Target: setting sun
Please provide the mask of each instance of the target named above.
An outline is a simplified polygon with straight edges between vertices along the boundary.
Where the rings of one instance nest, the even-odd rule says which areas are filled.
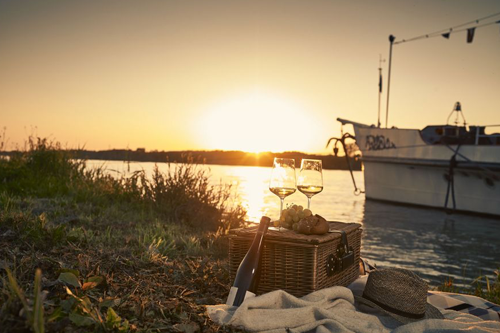
[[[284,151],[288,150],[303,151],[311,148],[311,136],[307,134],[309,129],[314,128],[314,120],[307,116],[306,111],[299,103],[288,98],[266,92],[257,91],[237,95],[218,102],[209,107],[199,121],[199,138],[209,149],[240,150],[251,152],[274,151]]]

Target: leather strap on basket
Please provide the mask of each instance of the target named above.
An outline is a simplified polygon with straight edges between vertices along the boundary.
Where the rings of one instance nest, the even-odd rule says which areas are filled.
[[[335,274],[343,271],[349,267],[354,263],[354,253],[353,248],[348,245],[348,240],[346,232],[343,230],[329,230],[330,233],[341,233],[341,239],[340,243],[337,247],[335,254],[330,254],[327,259],[326,268],[327,276],[331,276]]]

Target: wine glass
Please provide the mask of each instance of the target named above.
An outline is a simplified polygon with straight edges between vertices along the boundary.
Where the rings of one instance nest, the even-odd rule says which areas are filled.
[[[270,181],[269,187],[270,191],[279,197],[281,201],[280,212],[280,219],[282,214],[284,198],[292,194],[296,191],[295,161],[294,159],[284,158],[274,158],[273,168]]]
[[[322,164],[322,160],[306,159],[302,159],[301,164],[301,168],[299,174],[297,185],[298,190],[308,197],[308,209],[310,209],[311,197],[319,193],[323,190]]]

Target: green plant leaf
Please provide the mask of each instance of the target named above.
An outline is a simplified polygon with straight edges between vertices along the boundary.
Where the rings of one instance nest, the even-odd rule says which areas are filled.
[[[118,324],[121,319],[111,307],[109,309],[108,307],[106,321],[107,323],[112,325],[117,322],[118,322]]]
[[[77,277],[81,276],[80,275],[80,273],[77,269],[61,268],[59,271],[59,273],[71,273],[75,275]]]
[[[33,328],[36,333],[45,333],[44,327],[45,329],[44,322],[44,315],[43,298],[41,290],[41,270],[37,269],[35,274],[34,289],[34,295],[33,318]]]
[[[65,315],[61,306],[59,308],[58,306],[48,318],[47,321],[48,323],[52,322],[57,321],[62,318],[66,316]]]
[[[90,326],[96,323],[91,317],[85,316],[78,314],[74,313],[70,313],[69,315],[69,319],[75,324],[78,326]]]
[[[17,295],[23,306],[23,308],[29,321],[32,322],[33,318],[32,317],[32,313],[29,306],[26,298],[25,298],[23,290],[20,288],[15,278],[9,268],[5,267],[4,269],[6,270],[10,289]]]
[[[81,301],[80,305],[81,305],[80,309],[88,313],[90,313],[92,310],[92,303],[89,297],[85,296],[84,295],[81,299]]]
[[[101,284],[101,283],[105,282],[105,277],[103,276],[97,275],[99,276],[93,276],[86,279],[86,282],[93,282],[97,284]]]
[[[81,287],[81,285],[78,279],[73,273],[69,272],[64,272],[59,275],[58,280],[72,286],[77,287]]]
[[[67,299],[61,301],[60,305],[63,312],[69,313],[77,301],[74,297],[71,297]]]
[[[122,332],[127,332],[129,329],[129,324],[127,320],[122,320],[122,318],[116,314],[116,313],[111,307],[107,309],[106,323],[106,327],[115,331]]]

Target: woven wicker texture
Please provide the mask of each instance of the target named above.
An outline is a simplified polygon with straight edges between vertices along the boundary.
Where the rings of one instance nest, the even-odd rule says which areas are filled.
[[[340,243],[341,236],[337,233],[331,233],[323,235],[302,235],[290,230],[283,229],[279,231],[270,229],[265,236],[261,265],[261,276],[258,289],[258,294],[278,289],[284,290],[298,297],[308,294],[313,291],[337,285],[347,286],[359,276],[359,264],[362,229],[360,224],[354,223],[330,222],[330,229],[343,230],[347,233],[348,242],[354,251],[354,264],[347,269],[331,276],[327,275],[326,263],[329,255],[335,254],[337,247]],[[257,227],[233,230],[229,237],[230,243],[229,251],[231,280],[233,279],[240,263],[248,250],[253,239]]]

